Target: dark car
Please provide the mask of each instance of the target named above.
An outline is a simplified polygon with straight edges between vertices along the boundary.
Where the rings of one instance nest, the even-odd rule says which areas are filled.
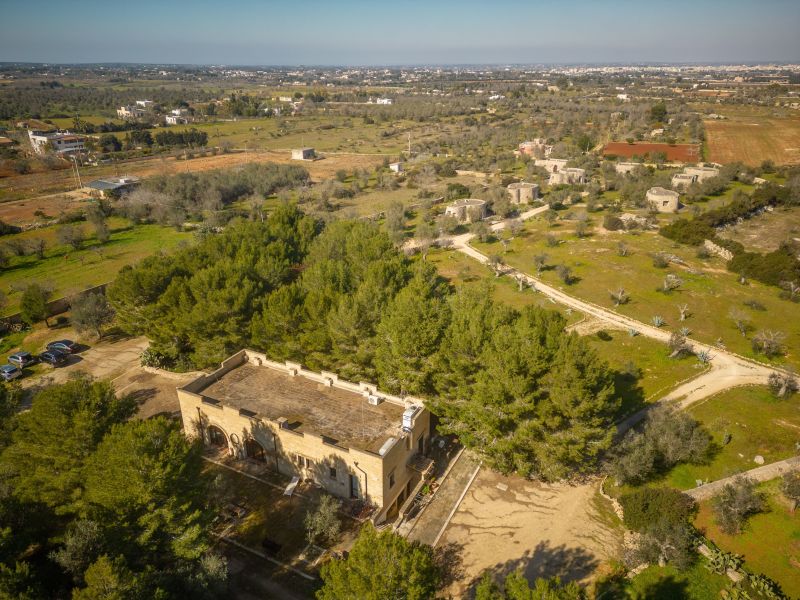
[[[13,354],[8,357],[8,362],[13,365],[23,369],[36,363],[37,361],[36,357],[28,352],[18,352]]]
[[[67,356],[62,352],[58,350],[49,350],[40,354],[39,357],[40,361],[49,364],[53,366],[58,366],[62,365],[66,362]]]
[[[65,339],[51,342],[47,344],[46,349],[49,350],[57,350],[61,352],[66,354],[70,354],[78,352],[78,345],[74,342],[70,340]]]
[[[7,365],[0,366],[0,377],[6,381],[10,381],[19,377],[22,376],[22,371],[14,365],[10,364],[5,364]]]

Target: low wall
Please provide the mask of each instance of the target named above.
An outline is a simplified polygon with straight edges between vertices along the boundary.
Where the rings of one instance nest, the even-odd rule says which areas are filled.
[[[727,261],[732,260],[734,256],[733,252],[717,244],[710,240],[706,239],[704,242],[704,246],[709,252],[722,258]]]

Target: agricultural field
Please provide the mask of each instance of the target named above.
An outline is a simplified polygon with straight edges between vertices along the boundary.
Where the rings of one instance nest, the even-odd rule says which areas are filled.
[[[785,333],[785,354],[772,362],[800,366],[800,321],[793,318],[798,306],[780,298],[778,289],[752,281],[742,286],[734,273],[728,272],[720,258],[698,259],[695,248],[677,244],[653,232],[609,232],[599,227],[603,213],[592,213],[586,237],[578,238],[575,232],[576,221],[563,218],[550,227],[541,217],[526,223],[521,234],[509,242],[507,254],[500,242],[474,243],[476,248],[488,255],[497,255],[504,262],[529,274],[535,274],[534,256],[546,253],[548,268],[541,273],[542,280],[575,296],[648,323],[657,315],[664,319],[666,330],[688,327],[691,337],[710,344],[723,343],[728,350],[769,363],[765,357],[754,352],[749,338],[761,329]],[[660,253],[675,255],[683,264],[671,262],[665,269],[654,266],[653,256]],[[667,274],[678,276],[682,283],[678,289],[668,293],[661,291]],[[609,292],[621,288],[629,295],[629,301],[615,308]],[[557,265],[565,265],[572,270],[573,284],[565,285],[558,275]],[[732,309],[742,315],[747,335],[742,335],[730,315]],[[687,305],[690,315],[684,323],[679,320],[680,305]],[[628,250],[624,257],[619,254],[620,243]],[[582,210],[572,208],[573,216]],[[552,236],[552,246],[548,241],[548,235]]]
[[[791,115],[775,114],[768,109],[754,107],[728,106],[715,108],[716,112],[725,116],[724,120],[704,120],[708,153],[708,159],[714,162],[726,163],[739,161],[752,166],[760,165],[764,160],[770,160],[777,164],[800,164],[800,115]]]
[[[698,162],[702,159],[699,146],[695,144],[677,144],[653,143],[636,142],[631,144],[626,142],[612,142],[605,145],[602,153],[606,156],[614,156],[627,158],[651,156],[656,153],[663,153],[666,157],[666,161],[676,161],[692,163]]]
[[[45,283],[52,288],[52,299],[71,295],[84,289],[112,281],[121,268],[160,251],[168,251],[182,242],[190,242],[193,234],[158,225],[134,225],[126,219],[112,218],[107,221],[112,235],[107,243],[101,244],[92,236],[92,226],[83,222],[73,225],[84,229],[87,239],[78,250],[57,243],[55,226],[2,237],[2,241],[44,239],[47,244],[44,259],[38,259],[35,255],[11,257],[9,266],[0,272],[0,289],[7,295],[8,303],[4,309],[4,314],[13,314],[17,312],[21,295],[21,288],[27,283],[34,281]]]
[[[743,531],[737,535],[729,535],[721,532],[714,519],[711,501],[701,501],[695,525],[721,549],[744,556],[745,566],[753,572],[765,574],[780,584],[785,594],[791,598],[800,597],[800,577],[798,577],[798,565],[800,565],[800,530],[797,513],[792,512],[788,502],[779,491],[780,480],[776,479],[759,485],[758,489],[767,497],[767,511],[750,516]]]

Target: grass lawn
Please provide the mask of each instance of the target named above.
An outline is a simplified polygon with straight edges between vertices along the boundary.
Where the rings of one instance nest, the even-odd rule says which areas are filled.
[[[602,212],[590,215],[590,225],[595,231],[580,240],[574,233],[575,221],[563,219],[550,228],[541,217],[526,223],[523,233],[511,241],[507,254],[499,242],[475,243],[476,248],[487,254],[499,254],[503,261],[527,273],[535,273],[533,257],[538,254],[548,254],[550,267],[562,264],[570,267],[577,281],[568,287],[559,279],[555,268],[543,271],[542,279],[574,296],[614,310],[649,324],[655,314],[665,318],[667,330],[686,325],[695,339],[711,344],[720,339],[729,350],[769,363],[764,357],[753,352],[750,339],[758,330],[776,330],[786,333],[786,355],[774,361],[800,366],[800,321],[795,317],[797,306],[779,298],[779,289],[754,282],[741,286],[736,276],[726,270],[724,262],[717,258],[698,259],[694,248],[677,244],[653,232],[625,233],[601,233],[596,227],[602,220]],[[728,313],[734,308],[747,314],[752,325],[747,336],[741,336]],[[652,255],[659,252],[673,254],[686,262],[685,266],[673,264],[664,269],[653,266]],[[684,280],[680,288],[667,295],[657,290],[669,272]],[[623,287],[631,298],[627,304],[614,308],[608,291]],[[687,304],[691,314],[687,321],[680,323],[678,305]],[[743,303],[751,300],[759,302],[766,310],[753,310]],[[621,241],[630,249],[627,256],[618,256],[617,249]],[[554,235],[559,243],[553,247],[547,245],[546,234]],[[575,214],[582,209],[570,209]]]
[[[690,407],[687,412],[707,427],[712,434],[718,450],[707,465],[678,465],[668,475],[664,483],[683,490],[695,487],[697,479],[712,481],[757,467],[753,460],[756,455],[763,455],[766,464],[787,458],[797,453],[796,445],[800,440],[800,396],[796,395],[784,400],[776,399],[765,386],[747,386],[727,390]],[[730,433],[731,441],[724,445],[724,436]]]
[[[113,280],[121,268],[163,250],[170,250],[182,241],[190,241],[193,234],[157,225],[133,225],[122,219],[110,219],[111,236],[108,242],[101,245],[92,237],[87,239],[80,250],[75,251],[70,247],[56,245],[56,227],[30,231],[12,236],[5,236],[3,240],[41,238],[49,243],[42,261],[35,256],[13,257],[9,266],[0,273],[0,287],[8,296],[8,303],[4,310],[7,315],[17,312],[22,293],[17,288],[31,281],[46,282],[53,286],[52,298],[59,298]],[[74,226],[83,228],[88,236],[92,230],[91,224],[79,223]]]
[[[791,513],[788,503],[779,492],[780,479],[776,479],[760,485],[759,489],[767,495],[769,510],[752,516],[748,521],[743,532],[738,535],[731,536],[720,531],[716,524],[710,501],[701,502],[695,525],[705,533],[721,549],[744,556],[746,568],[752,572],[765,574],[780,584],[787,595],[793,598],[800,597],[800,512]]]
[[[800,238],[800,208],[795,207],[791,208],[778,208],[747,220],[731,228],[727,229],[722,233],[721,237],[741,242],[747,251],[765,253],[775,251],[782,242],[791,238]]]
[[[569,324],[579,321],[583,316],[578,313],[552,303],[546,298],[527,289],[520,292],[516,283],[507,277],[495,278],[490,268],[481,264],[457,251],[437,249],[431,249],[427,256],[427,260],[436,267],[440,274],[449,281],[455,287],[465,286],[469,287],[482,285],[486,282],[490,282],[493,286],[493,297],[496,301],[505,303],[519,309],[529,305],[535,305],[550,310],[561,312]]]
[[[643,336],[630,337],[626,331],[612,330],[602,330],[601,332],[588,334],[585,337],[602,358],[617,372],[617,389],[623,393],[623,405],[620,412],[621,416],[629,414],[641,407],[643,403],[657,400],[682,381],[697,376],[705,370],[695,358],[669,359],[667,347]],[[627,374],[633,366],[639,373],[638,377]]]

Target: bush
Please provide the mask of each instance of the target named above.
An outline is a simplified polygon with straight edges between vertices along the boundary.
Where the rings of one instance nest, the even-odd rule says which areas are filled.
[[[619,499],[624,511],[624,523],[630,529],[641,533],[654,523],[663,520],[673,524],[680,523],[686,523],[695,510],[696,506],[692,498],[675,489],[667,488],[646,488],[624,495]]]
[[[603,222],[603,227],[610,231],[614,231],[623,230],[625,227],[624,221],[618,217],[614,215],[605,215]]]
[[[341,523],[338,514],[340,502],[332,496],[324,494],[321,498],[318,506],[313,510],[309,510],[305,517],[304,523],[306,530],[306,535],[307,539],[310,544],[315,544],[319,543],[328,544],[335,542],[341,529]]]

